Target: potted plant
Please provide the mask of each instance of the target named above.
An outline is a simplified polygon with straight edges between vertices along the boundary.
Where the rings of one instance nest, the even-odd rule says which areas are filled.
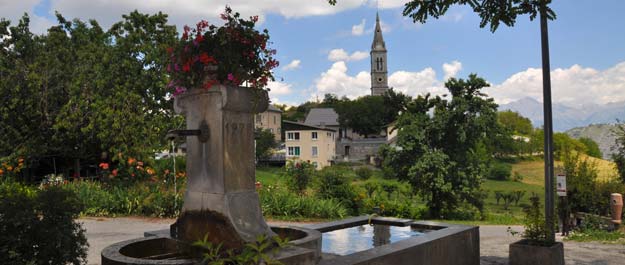
[[[524,211],[526,215],[524,223],[525,227],[525,231],[521,234],[523,239],[509,245],[509,265],[522,265],[551,264],[553,265],[564,264],[564,254],[562,242],[551,241],[548,235],[549,231],[546,228],[545,220],[542,214],[539,197],[534,194],[530,199],[530,205],[525,207]],[[513,235],[518,232],[510,231]]]
[[[254,16],[247,20],[241,18],[239,13],[233,13],[231,7],[227,7],[221,17],[224,22],[222,26],[211,25],[203,20],[197,23],[195,29],[185,25],[179,41],[172,47],[167,48],[169,63],[166,69],[172,79],[168,85],[174,97],[193,89],[210,89],[217,85],[234,86],[244,86],[263,92],[268,82],[275,80],[271,71],[280,64],[273,57],[276,51],[267,47],[269,35],[266,29],[261,32],[253,28],[258,20],[258,16]]]

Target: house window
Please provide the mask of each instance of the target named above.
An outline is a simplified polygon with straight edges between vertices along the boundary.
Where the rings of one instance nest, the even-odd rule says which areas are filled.
[[[272,128],[269,129],[271,133],[274,133],[274,129]]]
[[[318,155],[318,147],[316,146],[312,146],[312,155],[313,157],[317,157]]]
[[[259,123],[261,122],[261,118],[262,118],[260,114],[256,115],[256,122]]]
[[[289,146],[287,151],[287,155],[290,156],[300,156],[300,147],[298,146]]]
[[[288,132],[287,135],[287,140],[299,140],[300,138],[300,133],[298,132]]]
[[[318,138],[318,133],[316,132],[311,132],[311,136],[312,140],[317,140]]]

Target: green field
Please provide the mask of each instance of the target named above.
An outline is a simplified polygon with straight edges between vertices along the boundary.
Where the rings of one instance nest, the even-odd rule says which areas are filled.
[[[484,180],[482,187],[489,194],[485,201],[485,209],[486,215],[484,220],[480,221],[466,221],[440,220],[452,223],[475,224],[488,224],[511,225],[521,224],[524,215],[522,206],[529,203],[529,199],[532,194],[536,194],[541,198],[541,202],[544,202],[544,164],[542,160],[533,160],[529,161],[522,161],[512,164],[512,173],[517,172],[523,176],[522,182],[508,181]],[[273,168],[263,167],[256,170],[257,181],[260,181],[264,185],[281,185],[282,180],[280,174],[282,168]],[[511,204],[507,211],[504,208],[502,199],[498,205],[496,201],[495,191],[500,191],[504,193],[515,191],[526,191],[518,205]],[[599,173],[599,180],[608,180],[616,176],[616,171],[612,162],[590,157],[589,159],[596,163]],[[561,166],[562,162],[556,162],[556,166]]]

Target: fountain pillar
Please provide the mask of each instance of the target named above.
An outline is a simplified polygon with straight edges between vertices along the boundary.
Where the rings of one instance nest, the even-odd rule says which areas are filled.
[[[258,194],[255,189],[254,136],[253,114],[266,110],[268,103],[267,92],[250,88],[216,85],[209,89],[193,89],[175,98],[174,107],[176,112],[186,116],[186,129],[191,130],[203,130],[202,136],[190,136],[186,138],[187,152],[186,170],[188,179],[183,208],[179,218],[170,228],[171,237],[189,242],[201,239],[206,235],[208,240],[216,244],[223,244],[224,249],[240,248],[247,242],[253,242],[259,234],[274,236],[262,215]]]

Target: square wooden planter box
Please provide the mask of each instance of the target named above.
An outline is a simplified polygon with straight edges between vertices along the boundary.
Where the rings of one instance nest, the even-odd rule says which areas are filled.
[[[509,265],[536,265],[541,264],[564,265],[564,251],[562,242],[557,242],[550,246],[530,245],[528,240],[524,239],[516,242],[509,245]]]

